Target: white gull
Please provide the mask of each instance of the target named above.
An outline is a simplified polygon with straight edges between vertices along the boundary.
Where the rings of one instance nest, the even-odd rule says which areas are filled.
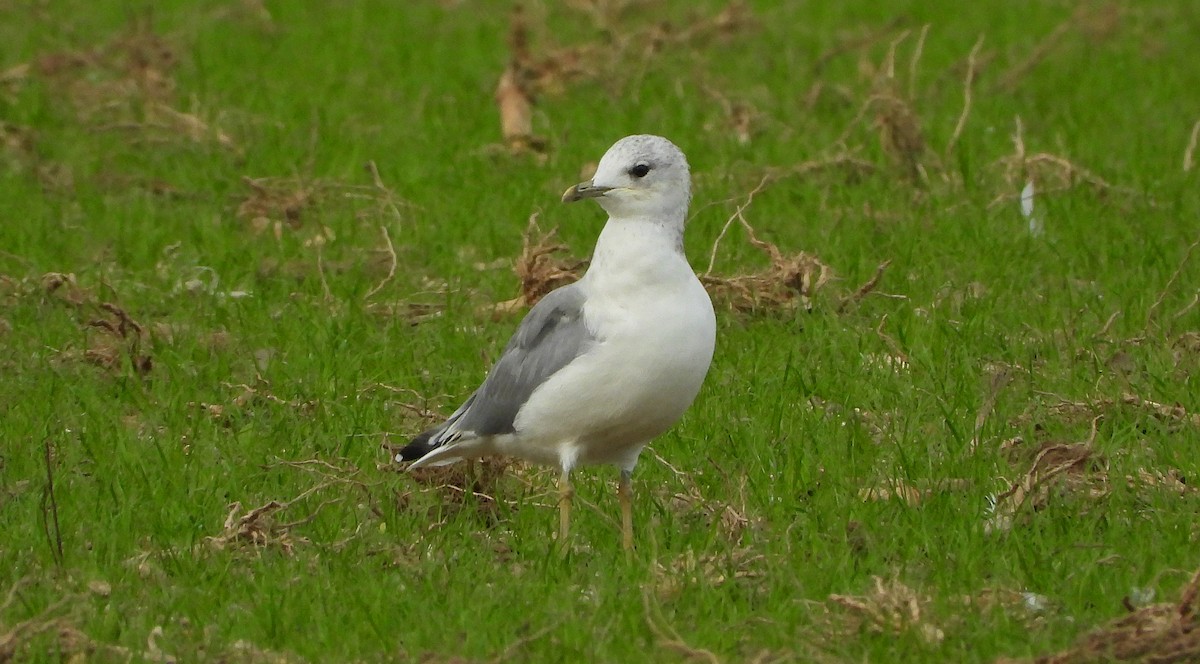
[[[549,293],[529,311],[483,383],[444,423],[417,436],[398,456],[398,460],[412,460],[411,469],[501,454],[560,468],[560,544],[566,548],[572,495],[570,472],[581,464],[611,464],[618,467],[623,547],[632,548],[632,473],[643,448],[677,422],[696,397],[709,368],[715,345],[715,318],[711,300],[684,256],[682,241],[690,197],[690,171],[684,154],[666,138],[639,134],[618,140],[603,156],[592,180],[571,187],[563,196],[564,203],[593,198],[609,213],[586,274],[578,281]]]

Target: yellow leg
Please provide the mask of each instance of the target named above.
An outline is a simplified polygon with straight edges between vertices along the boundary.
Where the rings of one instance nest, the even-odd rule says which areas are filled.
[[[569,476],[569,470],[564,469],[560,475],[559,484],[560,497],[559,499],[560,515],[559,544],[561,552],[565,555],[569,548],[568,541],[570,518],[571,504],[574,493]]]
[[[621,510],[622,538],[623,549],[629,552],[633,550],[632,507],[632,471],[621,470],[618,491]]]

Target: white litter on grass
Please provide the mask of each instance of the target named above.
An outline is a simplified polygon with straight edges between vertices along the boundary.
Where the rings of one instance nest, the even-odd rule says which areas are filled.
[[[176,282],[172,292],[176,294],[183,292],[191,294],[208,294],[220,299],[238,300],[252,297],[252,292],[238,289],[227,291],[219,291],[220,277],[212,268],[205,266],[196,266],[192,278]],[[208,279],[202,279],[206,274]]]
[[[1041,236],[1044,231],[1044,227],[1043,222],[1040,216],[1035,215],[1034,210],[1035,189],[1033,181],[1029,179],[1020,194],[1020,209],[1022,214],[1026,219],[1028,223],[1028,231],[1032,236],[1037,237]]]

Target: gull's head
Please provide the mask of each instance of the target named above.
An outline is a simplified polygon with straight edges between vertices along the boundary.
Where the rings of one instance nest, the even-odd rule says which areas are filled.
[[[613,217],[684,218],[691,195],[689,166],[682,151],[667,139],[651,135],[635,135],[620,139],[603,156],[592,179],[569,188],[563,195],[563,202],[572,202],[592,197]]]

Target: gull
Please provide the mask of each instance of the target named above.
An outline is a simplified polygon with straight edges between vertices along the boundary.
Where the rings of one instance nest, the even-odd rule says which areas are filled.
[[[697,396],[711,363],[715,342],[715,317],[711,299],[686,260],[682,240],[691,195],[689,166],[682,151],[667,139],[647,134],[621,138],[602,156],[593,179],[570,187],[561,198],[567,203],[593,198],[610,216],[599,236],[588,271],[576,282],[552,291],[531,308],[480,387],[442,424],[418,435],[397,456],[397,461],[413,461],[409,470],[498,455],[559,467],[559,543],[565,552],[573,494],[570,472],[580,465],[609,464],[618,467],[623,549],[632,549],[632,474],[641,452],[654,439],[675,424]]]

